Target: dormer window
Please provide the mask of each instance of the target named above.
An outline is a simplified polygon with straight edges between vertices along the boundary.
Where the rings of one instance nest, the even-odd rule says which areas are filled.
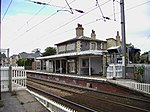
[[[90,50],[96,50],[97,48],[97,43],[96,42],[92,42],[90,46]]]

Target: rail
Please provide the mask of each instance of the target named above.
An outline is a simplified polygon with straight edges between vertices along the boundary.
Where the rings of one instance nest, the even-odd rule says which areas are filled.
[[[77,112],[77,111],[66,106],[58,103],[52,100],[46,98],[34,92],[27,89],[27,91],[33,95],[37,100],[49,110],[53,112],[57,112],[55,111],[60,112]]]
[[[61,100],[62,101],[72,105],[78,108],[84,109],[84,111],[96,112],[95,110],[91,109],[82,105],[76,103],[66,99],[63,98],[54,94],[52,94],[46,91],[41,89],[33,86],[34,86],[28,85],[29,88],[31,88],[40,92],[44,93],[45,95],[48,95],[51,96],[59,100]],[[76,112],[76,110],[73,109],[71,109],[71,112],[74,112],[75,111]],[[63,112],[68,112],[68,111],[63,111]],[[60,111],[57,111],[57,112],[60,112]],[[67,108],[69,108],[66,106]],[[62,112],[62,111],[61,111]],[[70,111],[69,112],[70,112]]]

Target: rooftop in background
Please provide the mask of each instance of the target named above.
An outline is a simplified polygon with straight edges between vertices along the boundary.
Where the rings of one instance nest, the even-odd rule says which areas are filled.
[[[39,52],[35,53],[31,53],[21,52],[23,53],[19,53],[20,58],[27,58],[25,59],[29,58],[27,59],[33,59],[37,57],[40,57],[41,55],[41,53]]]

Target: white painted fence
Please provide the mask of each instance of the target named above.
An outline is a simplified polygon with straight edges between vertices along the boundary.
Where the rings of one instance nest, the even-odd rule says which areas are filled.
[[[109,80],[109,82],[114,83],[118,85],[119,85],[130,88],[130,89],[135,90],[149,94],[150,94],[150,84],[144,83],[139,83],[131,81],[125,81],[121,80],[123,81],[113,80]]]
[[[0,72],[1,78],[1,90],[2,92],[7,91],[9,91],[9,67],[6,67],[4,66],[0,68],[0,70],[1,74]]]
[[[2,66],[0,69],[1,75],[1,90],[2,92],[6,91],[10,91],[25,90],[26,88],[26,70],[25,72],[24,67],[17,67],[19,66],[13,67],[6,67]]]
[[[37,100],[49,110],[52,112],[77,112],[77,111],[68,107],[64,105],[59,104],[56,102],[48,99],[38,94],[27,89]]]
[[[112,64],[108,66],[107,71],[107,79],[117,78],[121,78],[122,76],[122,64]]]

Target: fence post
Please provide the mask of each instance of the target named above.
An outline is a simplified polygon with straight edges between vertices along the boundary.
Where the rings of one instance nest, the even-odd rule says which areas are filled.
[[[114,63],[113,66],[113,78],[116,78],[116,67]]]
[[[12,66],[9,66],[9,92],[12,92]]]

